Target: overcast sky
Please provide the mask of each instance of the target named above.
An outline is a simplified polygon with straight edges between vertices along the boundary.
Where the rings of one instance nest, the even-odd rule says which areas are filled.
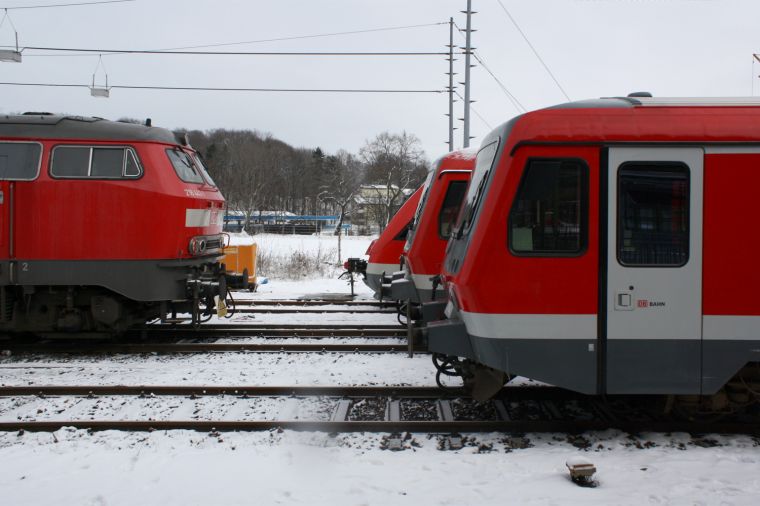
[[[760,0],[501,0],[572,100],[626,94],[632,91],[650,90],[655,96],[747,96],[759,89],[760,63],[753,68],[752,53],[760,50]],[[110,99],[91,97],[87,89],[0,86],[0,112],[47,111],[114,118],[152,118],[154,124],[170,128],[209,129],[258,129],[297,146],[356,151],[379,132],[411,132],[419,137],[430,160],[447,150],[447,94],[335,94],[112,90]],[[115,4],[8,11],[18,32],[20,46],[107,49],[162,49],[445,22],[452,16],[464,28],[466,0],[138,0]],[[220,87],[348,88],[443,90],[447,83],[448,64],[442,56],[402,57],[334,57],[103,55],[109,85]],[[528,111],[567,101],[496,0],[473,0],[474,47],[488,67]],[[444,51],[448,40],[448,24],[399,30],[218,47],[208,50],[241,51]],[[0,82],[89,84],[98,63],[98,54],[77,55],[24,50],[22,63],[0,63]],[[472,70],[472,96],[475,100],[472,126],[473,146],[492,128],[520,113],[493,78],[480,65]],[[0,0],[0,8],[72,2],[89,0]],[[7,19],[0,29],[0,46],[13,44],[13,32]],[[461,122],[457,122],[456,147],[462,146]],[[456,69],[462,79],[464,68],[461,54]],[[95,82],[102,84],[105,78],[100,70]],[[460,100],[454,116],[463,116]],[[457,45],[465,40],[455,33]]]

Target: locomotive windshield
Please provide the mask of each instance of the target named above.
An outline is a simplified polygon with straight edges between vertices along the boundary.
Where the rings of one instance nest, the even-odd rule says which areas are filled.
[[[488,178],[487,178],[494,160],[498,146],[498,141],[494,141],[483,148],[479,151],[476,160],[476,166],[467,193],[463,210],[459,218],[459,222],[457,228],[457,235],[461,237],[462,234],[470,229],[475,213],[480,202]]]
[[[216,187],[216,185],[214,181],[209,174],[208,170],[205,165],[200,155],[196,153],[194,156],[194,159],[198,168],[201,172],[204,178],[209,185]]]
[[[205,183],[200,171],[193,162],[189,154],[177,148],[165,150],[177,174],[181,180],[190,183]]]

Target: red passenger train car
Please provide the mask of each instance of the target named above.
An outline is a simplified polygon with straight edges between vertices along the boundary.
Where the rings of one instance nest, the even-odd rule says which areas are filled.
[[[180,138],[163,128],[107,121],[102,119],[33,113],[17,116],[0,116],[0,331],[95,336],[122,332],[132,325],[178,313],[190,313],[194,322],[214,308],[216,296],[226,297],[224,274],[219,263],[223,247],[222,224],[224,200],[195,152]]]
[[[381,294],[384,275],[389,276],[400,268],[400,260],[409,229],[422,194],[422,187],[420,187],[405,201],[376,240],[372,241],[365,254],[369,256],[364,282],[375,292],[376,297],[386,296],[390,294]]]
[[[433,165],[423,186],[423,192],[408,234],[402,259],[402,272],[395,274],[391,283],[390,298],[398,300],[407,300],[415,303],[428,302],[433,298],[434,288],[434,278],[440,274],[447,243],[456,220],[470,179],[475,160],[476,150],[462,150],[449,153],[442,157]]]
[[[753,204],[760,184],[760,101],[748,99],[672,99],[632,96],[571,103],[523,114],[497,128],[483,141],[457,228],[450,241],[442,273],[449,299],[443,315],[425,328],[429,349],[437,355],[439,370],[457,370],[483,398],[498,389],[509,376],[520,375],[588,394],[672,394],[698,397],[721,393],[724,403],[732,403],[734,388],[756,393],[760,388],[760,305],[752,290],[760,284],[760,270],[757,265],[760,237],[752,231]]]

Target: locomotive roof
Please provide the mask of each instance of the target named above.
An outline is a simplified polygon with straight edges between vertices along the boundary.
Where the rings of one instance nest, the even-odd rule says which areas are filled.
[[[110,121],[102,118],[43,114],[25,114],[21,115],[0,115],[0,138],[49,139],[105,140],[124,141],[151,141],[174,144],[178,144],[177,137],[170,131],[163,128],[130,123]]]

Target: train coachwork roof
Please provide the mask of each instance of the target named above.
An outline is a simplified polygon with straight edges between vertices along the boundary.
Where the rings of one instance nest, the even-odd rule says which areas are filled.
[[[538,143],[586,143],[590,144],[619,143],[689,143],[709,144],[736,143],[760,144],[760,99],[749,97],[698,98],[634,97],[622,97],[577,101],[525,113],[500,126],[485,138],[482,145],[500,138],[511,144],[510,152],[515,144]]]
[[[0,115],[0,139],[58,139],[91,140],[130,141],[150,141],[178,145],[175,135],[167,129],[130,123],[109,121],[101,118],[40,114],[26,114],[22,115]]]

